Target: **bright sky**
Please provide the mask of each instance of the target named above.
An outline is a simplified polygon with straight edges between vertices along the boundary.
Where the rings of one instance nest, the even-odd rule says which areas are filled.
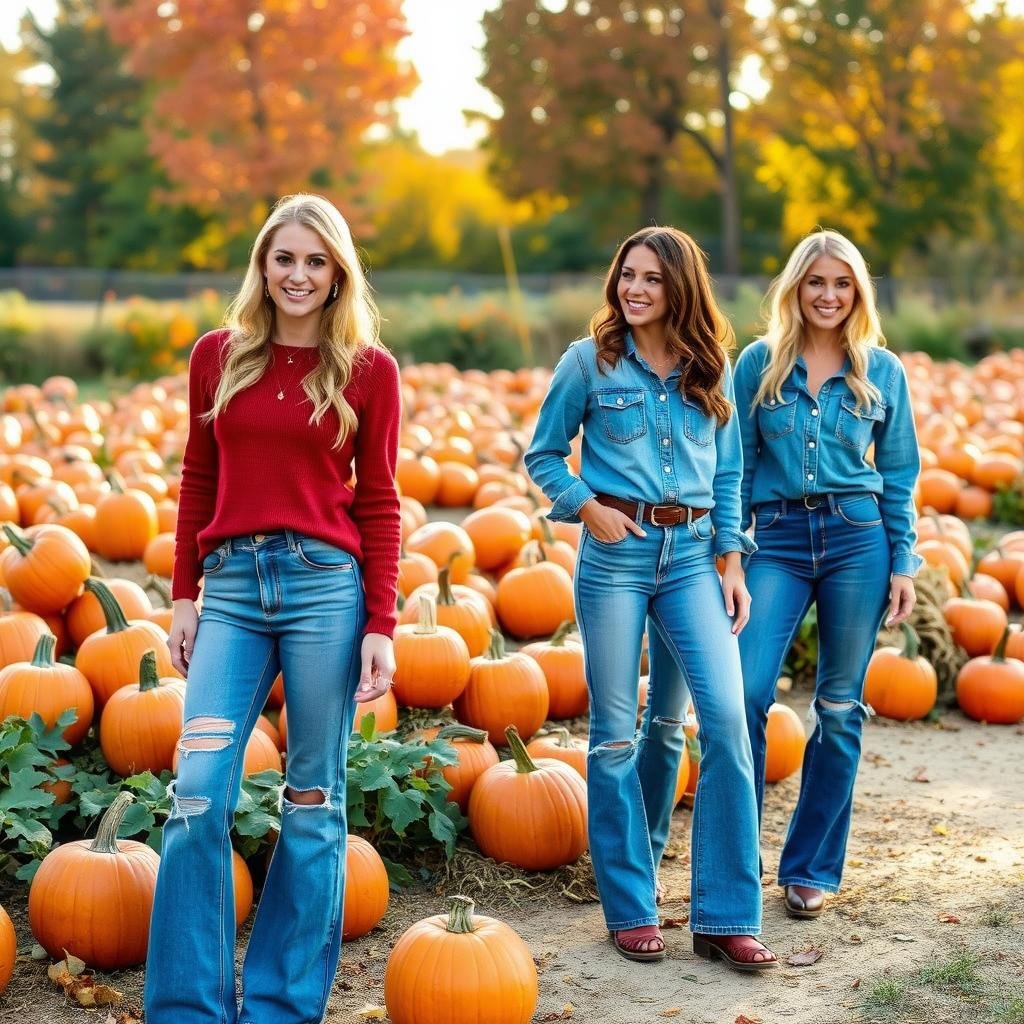
[[[415,93],[398,104],[402,126],[418,132],[423,147],[433,153],[474,145],[481,133],[479,128],[471,129],[462,113],[465,108],[497,114],[495,99],[476,80],[482,69],[479,49],[484,41],[480,21],[483,11],[497,7],[499,0],[404,0],[404,11],[411,32],[400,46],[399,55],[413,63],[421,81]],[[0,0],[0,43],[11,49],[18,47],[18,22],[24,12],[30,10],[44,23],[52,19],[56,9],[55,0]]]

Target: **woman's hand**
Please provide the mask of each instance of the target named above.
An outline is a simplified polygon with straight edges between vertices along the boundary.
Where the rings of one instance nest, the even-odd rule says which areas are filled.
[[[647,536],[642,528],[622,512],[604,505],[594,499],[590,499],[579,509],[579,515],[595,538],[603,543],[615,543],[624,539],[628,531],[640,537]]]
[[[187,677],[188,665],[191,659],[198,623],[198,614],[195,603],[190,599],[185,598],[174,600],[171,626],[168,643],[172,664],[183,676]]]
[[[382,696],[391,686],[396,666],[392,639],[386,635],[375,633],[366,633],[363,639],[361,649],[361,658],[362,664],[359,682],[355,695],[355,701],[359,703],[369,702]]]
[[[732,634],[738,636],[749,620],[751,599],[745,583],[745,574],[741,564],[741,552],[733,551],[725,554],[725,568],[722,575],[721,583],[727,612],[733,620]]]
[[[885,622],[886,626],[894,626],[908,618],[916,604],[916,592],[913,577],[901,575],[893,575],[891,579],[889,612]]]

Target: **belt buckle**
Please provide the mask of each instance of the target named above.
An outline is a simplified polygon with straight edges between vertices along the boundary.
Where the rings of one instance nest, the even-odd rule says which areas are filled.
[[[823,502],[819,496],[809,495],[803,497],[803,504],[807,510],[816,510]],[[809,504],[809,498],[818,497],[818,500],[813,504]]]
[[[669,520],[664,522],[659,522],[658,517],[658,509],[664,506],[653,505],[650,509],[651,521],[652,525],[663,527],[678,525],[681,520],[677,518],[673,520]],[[677,508],[680,506],[670,507],[670,513],[673,508]]]

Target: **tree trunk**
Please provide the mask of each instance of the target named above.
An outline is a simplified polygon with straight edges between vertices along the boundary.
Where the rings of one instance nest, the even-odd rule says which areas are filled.
[[[641,197],[641,223],[645,226],[658,224],[660,220],[663,184],[663,166],[659,158],[655,157],[646,162],[646,175]]]
[[[731,23],[726,4],[719,0],[709,0],[709,10],[718,23],[719,31],[717,60],[720,96],[720,104],[724,119],[721,158],[718,166],[721,195],[721,220],[722,270],[726,275],[738,276],[740,271],[741,231],[740,208],[735,159],[733,110],[730,103],[731,53],[730,27]]]

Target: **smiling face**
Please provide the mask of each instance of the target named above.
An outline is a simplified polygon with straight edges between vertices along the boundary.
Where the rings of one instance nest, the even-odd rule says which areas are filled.
[[[269,244],[263,270],[270,296],[280,314],[301,318],[320,311],[329,298],[333,285],[341,277],[341,270],[317,232],[301,223],[289,221],[276,230]]]
[[[839,330],[850,314],[856,301],[857,291],[853,271],[846,262],[827,255],[822,255],[815,259],[801,280],[798,291],[799,305],[805,323],[820,330]]]
[[[640,244],[632,247],[625,255],[617,284],[617,297],[625,319],[631,328],[652,327],[664,323],[668,316],[669,306],[661,263],[656,253],[645,245]]]

